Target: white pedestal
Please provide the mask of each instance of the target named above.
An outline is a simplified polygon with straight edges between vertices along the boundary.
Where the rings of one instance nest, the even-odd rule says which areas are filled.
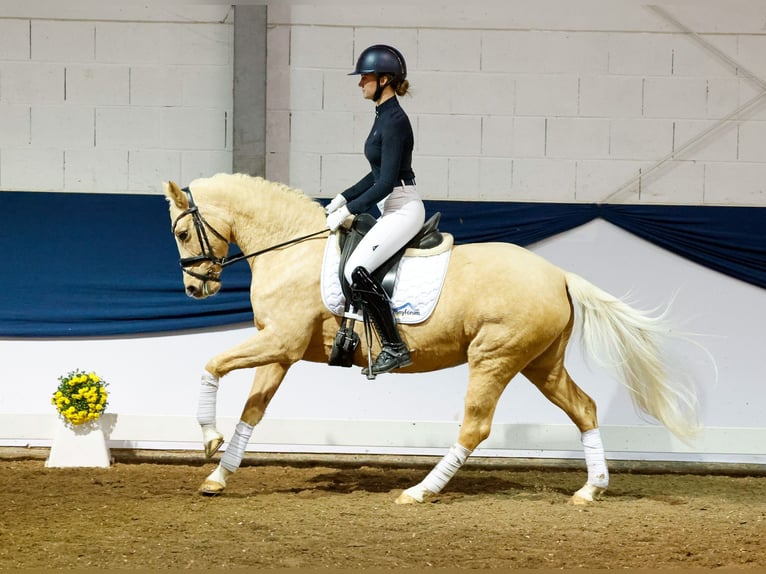
[[[64,423],[61,419],[57,418],[53,441],[48,458],[45,464],[46,467],[109,467],[111,462],[110,455],[100,421],[93,422],[73,427]]]

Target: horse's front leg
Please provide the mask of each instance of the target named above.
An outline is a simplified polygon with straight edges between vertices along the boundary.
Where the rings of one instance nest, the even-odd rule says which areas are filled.
[[[290,365],[300,359],[305,351],[305,342],[294,337],[287,346],[266,330],[262,330],[246,341],[210,359],[201,378],[197,417],[202,430],[205,454],[209,458],[215,454],[224,442],[224,438],[216,426],[216,410],[217,394],[220,378],[234,370],[278,363]],[[252,392],[257,392],[254,387]]]
[[[200,493],[207,495],[216,495],[222,493],[226,486],[226,479],[239,468],[246,448],[254,428],[262,419],[268,405],[288,371],[289,366],[275,363],[257,367],[252,387],[240,420],[218,466],[205,480],[199,489]]]
[[[216,453],[223,443],[224,439],[223,435],[218,430],[216,426],[216,407],[219,379],[206,371],[202,376],[198,403],[197,420],[202,430],[203,438],[203,443],[206,456],[210,458]]]

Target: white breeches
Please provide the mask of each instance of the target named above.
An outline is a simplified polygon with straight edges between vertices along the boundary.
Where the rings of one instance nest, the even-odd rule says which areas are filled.
[[[420,197],[416,197],[393,210],[384,209],[383,215],[361,241],[347,261],[344,274],[348,282],[352,284],[351,273],[360,265],[370,272],[375,270],[405,245],[416,235],[423,225],[425,217],[425,209]]]

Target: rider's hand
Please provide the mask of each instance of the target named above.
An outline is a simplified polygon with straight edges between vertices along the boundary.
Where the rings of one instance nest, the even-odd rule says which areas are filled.
[[[338,194],[325,208],[326,214],[330,214],[336,211],[347,203],[346,198],[342,194]]]
[[[327,226],[329,230],[335,232],[351,214],[345,205],[334,211],[327,216]]]

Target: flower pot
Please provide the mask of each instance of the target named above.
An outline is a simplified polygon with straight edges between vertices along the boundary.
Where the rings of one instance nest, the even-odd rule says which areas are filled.
[[[50,467],[110,467],[111,459],[100,420],[95,421],[75,426],[67,424],[57,416],[52,445],[45,466]]]

